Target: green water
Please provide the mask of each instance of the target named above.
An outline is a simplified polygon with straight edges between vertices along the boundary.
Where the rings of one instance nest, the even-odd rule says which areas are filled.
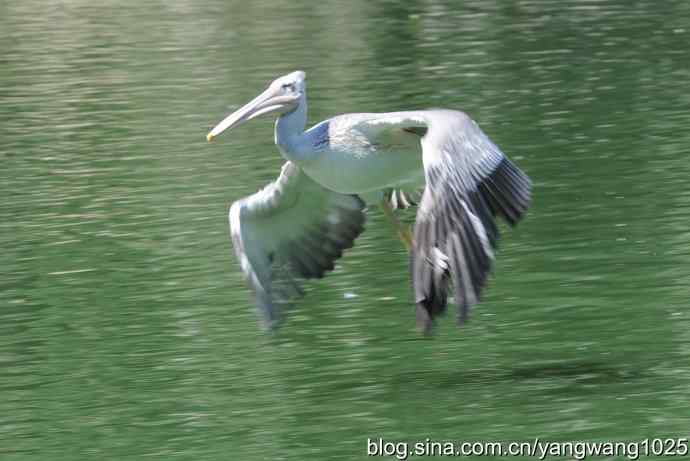
[[[0,460],[241,460],[366,459],[366,439],[413,440],[636,440],[651,437],[688,437],[690,426],[690,186],[690,3],[683,1],[394,1],[116,2],[0,2],[0,238],[4,254],[0,272]],[[307,296],[275,336],[261,333],[228,238],[227,209],[232,201],[256,190],[275,177],[282,162],[273,144],[272,120],[258,120],[207,145],[204,134],[225,114],[251,98],[274,77],[299,68],[308,72],[311,122],[342,112],[403,110],[439,106],[466,110],[534,180],[534,203],[524,223],[504,235],[491,284],[467,327],[456,329],[452,317],[443,320],[433,340],[416,334],[406,254],[376,209],[369,213],[367,230],[328,278],[308,284]]]

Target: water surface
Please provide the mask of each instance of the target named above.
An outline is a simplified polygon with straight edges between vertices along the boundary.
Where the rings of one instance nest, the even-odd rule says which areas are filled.
[[[690,4],[684,1],[467,1],[308,2],[304,1],[210,2],[64,2],[49,5],[31,0],[0,5],[0,189],[0,237],[5,253],[0,280],[0,456],[7,460],[170,459],[365,459],[366,438],[477,440],[634,440],[650,437],[687,437],[690,420],[690,346],[688,301],[690,276],[689,58]],[[465,110],[534,180],[534,203],[524,223],[504,234],[489,290],[467,327],[456,329],[452,316],[442,321],[437,336],[429,341],[416,334],[406,255],[377,210],[369,212],[367,231],[328,278],[308,284],[308,294],[278,333],[269,337],[258,330],[251,300],[230,247],[226,217],[229,204],[274,179],[282,162],[273,144],[272,120],[255,121],[209,145],[205,132],[226,113],[253,97],[271,78],[299,68],[308,73],[311,122],[348,111],[388,111],[442,106]]]

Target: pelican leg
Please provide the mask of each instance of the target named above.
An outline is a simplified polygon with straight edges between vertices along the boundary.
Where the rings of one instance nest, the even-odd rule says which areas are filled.
[[[396,231],[397,235],[408,251],[411,251],[413,243],[413,235],[411,229],[400,222],[388,201],[384,199],[379,203],[387,219]]]

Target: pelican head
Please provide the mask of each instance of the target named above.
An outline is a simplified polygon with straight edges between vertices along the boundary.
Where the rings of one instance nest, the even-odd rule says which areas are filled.
[[[285,114],[295,109],[304,95],[305,91],[305,80],[306,74],[302,71],[296,71],[278,78],[271,83],[265,91],[248,103],[236,111],[229,115],[214,127],[207,135],[207,140],[211,141],[225,130],[233,128],[242,124],[247,121],[265,114],[274,113]]]

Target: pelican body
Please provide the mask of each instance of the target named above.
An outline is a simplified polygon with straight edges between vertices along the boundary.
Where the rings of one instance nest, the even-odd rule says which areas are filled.
[[[406,186],[417,188],[424,185],[423,166],[418,135],[400,130],[385,144],[370,138],[359,126],[366,125],[369,121],[388,114],[352,114],[338,116],[323,122],[305,132],[301,141],[311,149],[309,158],[301,161],[296,160],[309,176],[324,187],[343,194],[375,195],[388,188]],[[290,159],[291,151],[281,149],[285,158]]]
[[[379,202],[397,227],[392,210],[414,205],[413,195],[422,189],[413,236],[407,237],[411,258],[411,267],[418,326],[427,333],[432,328],[435,317],[446,311],[449,291],[453,286],[460,324],[466,320],[470,307],[477,303],[490,271],[498,233],[495,217],[500,216],[513,226],[521,219],[530,204],[530,181],[464,112],[441,109],[401,112],[344,114],[321,122],[306,131],[307,109],[305,72],[296,71],[275,80],[256,98],[221,121],[206,137],[210,141],[223,132],[264,114],[276,113],[275,142],[286,161],[278,179],[255,194],[233,203],[229,215],[233,246],[249,284],[255,293],[262,323],[271,329],[281,320],[281,308],[303,293],[298,279],[322,277],[363,230],[365,202]]]

